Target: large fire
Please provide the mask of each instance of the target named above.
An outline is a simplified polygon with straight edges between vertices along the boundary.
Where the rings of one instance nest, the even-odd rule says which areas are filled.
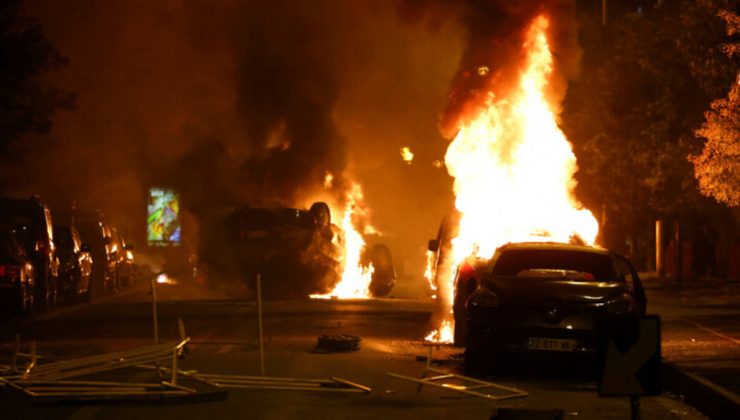
[[[449,173],[454,179],[454,192],[456,196],[456,208],[460,212],[459,233],[452,241],[452,263],[438,268],[447,272],[437,273],[437,279],[447,283],[438,289],[448,309],[452,307],[454,270],[466,257],[477,256],[490,259],[497,247],[509,242],[534,241],[549,241],[566,242],[575,237],[592,245],[598,232],[598,224],[591,212],[583,208],[572,196],[574,184],[573,176],[577,168],[571,146],[558,126],[554,108],[545,97],[545,89],[552,75],[553,59],[548,42],[547,33],[549,22],[546,16],[538,16],[526,32],[523,47],[526,57],[517,86],[504,97],[497,96],[495,92],[489,91],[485,106],[474,115],[462,117],[458,133],[449,146],[445,158],[445,163]],[[452,342],[452,332],[449,327],[444,332],[441,328],[429,335],[426,340],[440,342]],[[454,322],[450,313],[445,322]]]
[[[342,212],[335,212],[336,206],[330,206],[333,214],[342,214],[342,218],[338,226],[342,234],[334,238],[335,244],[339,246],[341,252],[339,260],[341,268],[341,279],[331,292],[324,294],[314,294],[309,297],[322,299],[337,298],[341,299],[354,298],[362,299],[371,298],[369,288],[374,270],[372,264],[366,265],[360,260],[365,244],[363,233],[370,233],[371,227],[366,227],[365,232],[361,233],[355,225],[355,218],[361,215],[362,208],[360,204],[363,200],[363,194],[360,185],[353,182],[347,196],[347,202]]]

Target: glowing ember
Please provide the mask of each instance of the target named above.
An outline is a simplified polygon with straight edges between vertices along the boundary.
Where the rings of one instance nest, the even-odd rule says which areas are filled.
[[[464,115],[458,133],[449,146],[445,158],[446,167],[455,180],[456,209],[461,213],[458,236],[452,240],[452,264],[447,265],[447,273],[438,273],[437,278],[451,286],[454,280],[454,269],[468,256],[490,258],[498,247],[508,242],[539,241],[567,242],[576,236],[587,244],[592,244],[598,231],[597,220],[573,198],[572,193],[574,185],[573,176],[577,168],[571,146],[558,126],[553,107],[545,100],[544,91],[552,72],[553,59],[549,47],[546,33],[549,23],[546,17],[540,16],[534,20],[526,34],[523,48],[527,53],[524,68],[520,75],[518,87],[504,97],[498,97],[490,91],[484,108],[475,115]],[[440,287],[447,306],[452,309],[453,287]]]
[[[343,251],[340,260],[342,269],[341,280],[330,293],[309,295],[313,298],[319,298],[323,299],[336,298],[344,299],[351,298],[358,298],[363,299],[370,298],[369,287],[374,269],[372,265],[363,266],[361,262],[361,254],[365,245],[363,236],[354,225],[355,216],[361,213],[359,204],[364,199],[360,185],[355,183],[350,190],[346,207],[339,227],[342,232],[343,243],[338,243]],[[365,231],[373,229],[370,227]]]
[[[400,149],[400,153],[403,160],[405,162],[409,165],[411,164],[414,158],[414,154],[409,147],[404,146]]]
[[[333,184],[333,176],[331,173],[327,172],[324,179],[324,186],[327,190],[328,189],[332,188]]]

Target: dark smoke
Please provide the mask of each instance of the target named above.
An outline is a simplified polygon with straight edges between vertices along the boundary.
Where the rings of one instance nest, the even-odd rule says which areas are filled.
[[[394,0],[349,2],[323,1],[166,1],[28,0],[25,9],[40,20],[47,35],[69,61],[68,67],[50,77],[57,86],[79,93],[78,110],[58,113],[50,136],[29,140],[18,194],[38,193],[56,208],[67,207],[73,200],[82,206],[102,207],[140,245],[144,240],[147,189],[152,186],[171,186],[181,191],[186,217],[183,234],[190,247],[197,248],[201,231],[231,207],[248,204],[308,207],[317,193],[327,194],[322,181],[328,171],[336,178],[329,196],[342,197],[349,177],[363,185],[372,223],[391,247],[400,274],[418,276],[422,271],[425,240],[435,232],[439,217],[451,201],[449,177],[430,163],[442,158],[447,142],[437,132],[437,117],[446,102],[449,82],[461,54],[461,31],[457,21],[420,15],[416,25],[408,25],[398,12],[400,4]],[[399,148],[409,146],[417,155],[411,167],[400,161]]]
[[[574,0],[530,0],[518,1],[496,0],[468,0],[458,17],[466,29],[467,40],[460,64],[451,84],[449,100],[440,117],[440,129],[446,137],[453,138],[463,117],[475,113],[476,109],[482,106],[491,91],[498,97],[505,96],[508,90],[515,87],[525,54],[522,47],[525,32],[535,17],[543,13],[550,18],[549,40],[555,57],[554,73],[556,78],[550,86],[552,103],[559,104],[564,94],[567,80],[576,74],[581,52],[577,42],[577,31]],[[425,13],[437,16],[441,13],[447,13],[452,5],[460,7],[459,3],[442,0],[409,0],[403,3],[402,12],[412,22]]]
[[[329,198],[343,198],[350,178],[362,184],[371,221],[393,252],[403,287],[403,276],[418,277],[423,273],[425,241],[435,235],[441,217],[452,205],[451,182],[443,168],[435,168],[431,162],[443,159],[447,145],[453,130],[460,110],[479,105],[484,86],[504,87],[521,55],[521,35],[529,20],[544,9],[552,18],[557,73],[568,77],[577,61],[572,6],[570,1],[379,1],[168,1],[27,0],[27,12],[39,18],[47,35],[68,60],[68,66],[50,77],[53,84],[79,94],[78,109],[58,113],[50,135],[25,141],[22,172],[13,178],[18,194],[38,193],[58,209],[72,203],[103,208],[139,245],[144,242],[147,189],[152,186],[171,186],[181,191],[185,216],[183,230],[188,249],[198,249],[202,232],[230,208],[243,205],[308,207],[318,195],[328,195],[322,184],[327,171],[336,177]],[[412,166],[402,162],[398,151],[406,145],[416,154]],[[554,98],[562,93],[563,83],[553,86]],[[477,74],[481,65],[491,69],[484,78]]]

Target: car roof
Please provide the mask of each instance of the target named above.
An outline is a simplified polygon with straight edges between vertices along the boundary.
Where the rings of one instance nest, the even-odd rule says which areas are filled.
[[[511,250],[551,250],[572,251],[587,252],[605,255],[612,255],[611,251],[593,246],[554,242],[520,242],[518,243],[508,243],[500,247],[498,251]]]

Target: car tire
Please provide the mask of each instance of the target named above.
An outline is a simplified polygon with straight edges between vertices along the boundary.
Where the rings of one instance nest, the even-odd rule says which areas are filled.
[[[329,206],[324,202],[316,202],[311,205],[309,212],[310,211],[316,221],[318,228],[323,230],[325,229],[329,229],[331,225],[331,212]]]
[[[493,363],[495,356],[491,342],[485,334],[473,327],[469,326],[468,329],[470,332],[466,344],[464,369],[466,374],[488,374],[492,372],[493,368]]]
[[[467,332],[468,324],[464,316],[455,312],[454,319],[455,317],[454,332],[454,340],[453,344],[457,347],[466,347],[467,339]]]
[[[395,285],[396,277],[392,262],[392,257],[389,248],[383,244],[376,244],[371,248],[369,258],[374,267],[374,271],[371,277],[371,282],[369,286],[369,291],[373,297],[383,297],[388,295],[392,290]]]

